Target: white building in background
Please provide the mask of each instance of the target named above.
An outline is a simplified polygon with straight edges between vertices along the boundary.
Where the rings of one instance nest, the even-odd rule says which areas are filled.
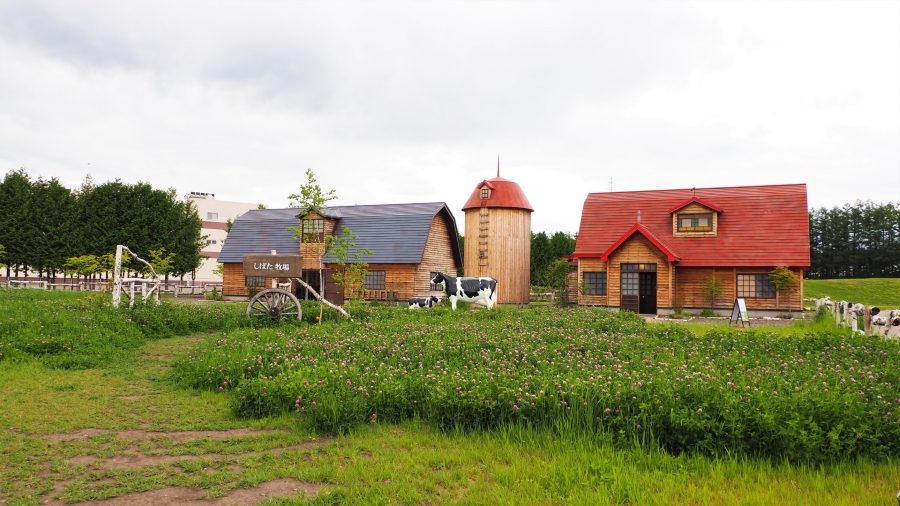
[[[201,256],[205,257],[195,274],[194,280],[200,282],[221,282],[223,278],[212,273],[217,266],[217,259],[227,236],[227,220],[233,221],[248,210],[259,208],[260,204],[235,202],[216,200],[214,194],[197,192],[191,192],[184,198],[195,205],[202,222],[202,228],[201,235],[207,236],[205,246],[201,251]]]

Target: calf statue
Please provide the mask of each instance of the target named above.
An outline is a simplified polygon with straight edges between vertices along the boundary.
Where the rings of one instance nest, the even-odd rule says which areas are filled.
[[[485,305],[490,311],[496,303],[497,299],[497,279],[486,277],[456,277],[440,272],[435,275],[431,281],[432,284],[444,284],[444,290],[451,303],[452,309],[455,310],[457,301],[473,302]]]
[[[435,296],[431,296],[427,298],[420,298],[414,297],[410,298],[408,302],[409,304],[408,309],[417,309],[425,307],[433,307],[439,303],[439,299]]]

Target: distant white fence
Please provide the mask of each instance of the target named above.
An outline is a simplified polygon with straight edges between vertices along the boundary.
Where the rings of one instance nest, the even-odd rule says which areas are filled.
[[[900,309],[884,310],[874,306],[865,306],[861,304],[853,304],[846,301],[832,301],[827,297],[816,300],[816,310],[823,306],[830,309],[837,324],[849,327],[855,332],[863,333],[867,335],[873,335],[900,338]],[[858,328],[862,320],[863,329]]]

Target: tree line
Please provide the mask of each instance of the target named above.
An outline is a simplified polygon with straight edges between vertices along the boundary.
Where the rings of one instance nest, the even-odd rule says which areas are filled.
[[[577,235],[573,236],[563,232],[556,232],[550,235],[544,232],[532,233],[531,244],[531,261],[530,266],[531,282],[532,286],[554,286],[559,284],[559,277],[564,279],[569,267],[560,264],[554,265],[559,260],[574,253]]]
[[[900,206],[892,203],[876,204],[870,201],[857,201],[840,207],[812,209],[809,213],[809,221],[811,253],[811,266],[807,273],[809,278],[854,278],[877,277],[900,277]]]
[[[178,198],[175,189],[159,190],[144,182],[129,184],[117,180],[96,185],[88,175],[79,189],[69,190],[56,179],[33,178],[21,169],[8,172],[0,185],[0,261],[6,268],[6,276],[25,276],[29,269],[38,273],[42,279],[55,280],[58,274],[89,274],[112,271],[112,257],[118,244],[123,244],[164,271],[160,275],[182,276],[197,270],[202,260],[200,253],[204,238],[201,234],[201,221],[193,204]],[[126,268],[141,272],[141,265],[132,259],[123,260]]]

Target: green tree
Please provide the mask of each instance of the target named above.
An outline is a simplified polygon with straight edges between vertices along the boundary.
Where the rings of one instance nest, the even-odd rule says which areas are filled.
[[[790,304],[790,291],[799,285],[799,281],[796,275],[786,266],[779,266],[769,274],[769,278],[775,286],[776,289],[779,294],[784,293],[788,294],[789,315],[792,317],[792,310]],[[775,305],[777,309],[779,304]]]
[[[536,234],[532,232],[531,247],[530,271],[531,279],[531,284],[537,286],[543,286],[547,285],[545,273],[547,268],[553,260],[553,256],[550,247],[550,241],[545,232],[540,232]]]
[[[71,257],[66,260],[63,265],[62,268],[65,273],[71,275],[78,275],[86,278],[100,271],[100,263],[98,257],[91,255],[80,255],[82,256]]]
[[[340,236],[326,235],[325,240],[329,257],[333,258],[334,262],[338,267],[334,275],[335,282],[347,290],[351,299],[357,298],[361,293],[368,265],[365,261],[361,260],[362,255],[373,255],[372,250],[355,248],[355,242],[359,237],[344,225]]]
[[[724,291],[724,285],[723,281],[712,277],[707,277],[704,281],[701,292],[703,297],[708,301],[711,309],[715,309],[717,301],[722,295]]]
[[[554,293],[554,298],[559,305],[567,305],[568,301],[567,284],[568,286],[568,276],[571,271],[571,267],[567,261],[561,259],[557,259],[550,264],[546,270],[546,277],[547,283],[552,289]]]
[[[318,212],[322,212],[330,201],[337,199],[335,190],[324,191],[318,183],[311,169],[306,169],[307,182],[300,187],[300,192],[296,194],[292,194],[288,197],[290,201],[289,206],[293,208],[298,208],[305,211],[314,210]]]
[[[149,262],[158,276],[163,276],[167,279],[168,277],[173,271],[175,267],[175,260],[176,256],[173,252],[166,255],[166,248],[158,248],[160,249],[150,250],[148,262]],[[145,265],[142,271],[144,274],[151,272]]]
[[[574,237],[569,234],[562,232],[556,232],[550,237],[548,246],[553,259],[560,259],[570,255],[574,252],[576,242]]]
[[[6,250],[7,276],[12,269],[18,277],[20,269],[27,271],[32,259],[28,243],[30,235],[37,233],[29,213],[32,181],[23,168],[16,171],[9,171],[0,185],[0,243],[5,244]]]
[[[5,248],[1,243],[0,246],[0,268],[2,268],[6,266],[6,252]]]

